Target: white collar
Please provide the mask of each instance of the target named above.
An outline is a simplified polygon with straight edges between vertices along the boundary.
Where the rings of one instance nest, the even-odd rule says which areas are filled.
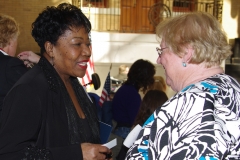
[[[9,56],[6,52],[1,49],[0,50],[4,55],[5,55]]]

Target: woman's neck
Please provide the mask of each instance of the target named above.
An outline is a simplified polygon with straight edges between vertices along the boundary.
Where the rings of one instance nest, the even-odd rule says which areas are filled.
[[[224,69],[223,71],[222,67],[218,66],[214,66],[209,68],[204,67],[196,68],[198,69],[191,71],[193,72],[189,72],[192,74],[188,74],[188,77],[185,77],[185,81],[183,83],[182,89],[189,85],[194,84],[207,78],[213,76],[217,74],[224,73]]]

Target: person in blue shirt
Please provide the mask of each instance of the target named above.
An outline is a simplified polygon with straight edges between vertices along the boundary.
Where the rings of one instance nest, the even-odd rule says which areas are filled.
[[[147,60],[139,59],[133,63],[127,75],[127,80],[123,84],[117,91],[114,96],[112,103],[112,109],[113,119],[116,123],[116,127],[114,128],[113,133],[125,139],[128,134],[130,131],[137,114],[140,107],[141,101],[141,97],[139,93],[140,88],[144,91],[146,91],[150,85],[154,84],[155,67],[151,62]]]

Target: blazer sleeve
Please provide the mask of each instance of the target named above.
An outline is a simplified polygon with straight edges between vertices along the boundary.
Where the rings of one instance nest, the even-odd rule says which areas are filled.
[[[16,82],[16,81],[20,79],[20,77],[28,71],[28,69],[27,69],[22,61],[16,58],[10,58],[6,68],[6,77],[8,85],[11,86],[10,89]]]
[[[57,148],[37,148],[40,146],[34,146],[35,143],[38,139],[39,131],[43,120],[42,117],[43,110],[41,106],[41,99],[36,91],[32,87],[27,84],[22,84],[20,85],[16,85],[8,95],[5,100],[3,108],[2,115],[0,120],[1,124],[0,133],[0,159],[9,159],[7,160],[16,159],[28,159],[30,155],[33,159],[54,159],[63,160],[70,159],[68,160],[79,159],[79,160],[83,159],[80,144],[64,146],[60,146]],[[33,146],[31,149],[29,146]]]
[[[16,58],[8,56],[0,55],[0,65],[1,69],[0,78],[0,114],[1,112],[1,111],[3,100],[9,91],[13,86],[20,78],[23,74],[27,72],[28,69],[25,66],[22,61]]]

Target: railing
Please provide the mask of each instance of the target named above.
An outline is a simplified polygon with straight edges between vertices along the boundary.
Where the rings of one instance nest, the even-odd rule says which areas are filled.
[[[92,30],[99,31],[115,32],[119,32],[120,28],[120,1],[122,0],[72,0],[72,3],[77,6],[81,8],[84,14],[88,17],[91,22],[92,26]]]
[[[222,15],[223,1],[221,0],[165,0],[165,2],[164,4],[169,7],[172,13],[172,17],[173,16],[180,14],[183,14],[188,12],[199,11],[207,12],[215,16],[219,21],[220,23],[222,20]]]
[[[150,23],[154,26],[163,20],[169,17],[187,13],[187,12],[200,11],[207,12],[213,15],[221,22],[222,20],[222,16],[223,0],[158,0],[158,3],[152,6],[149,6],[149,13],[148,17],[141,17],[148,19]],[[121,0],[72,0],[73,4],[81,8],[84,13],[90,20],[92,24],[92,30],[98,31],[111,32],[120,32],[120,28],[121,8]],[[156,15],[151,15],[154,9],[155,9],[154,14]],[[159,8],[158,6],[159,3]],[[157,11],[157,16],[156,14]]]

